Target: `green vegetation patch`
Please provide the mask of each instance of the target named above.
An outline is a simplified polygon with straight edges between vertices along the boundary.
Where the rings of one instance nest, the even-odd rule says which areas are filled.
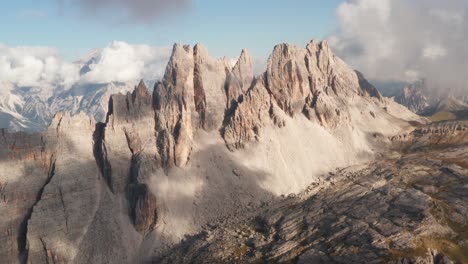
[[[438,112],[433,115],[428,117],[429,120],[433,122],[439,122],[443,121],[456,120],[457,118],[457,116],[451,112],[444,111],[442,112]]]

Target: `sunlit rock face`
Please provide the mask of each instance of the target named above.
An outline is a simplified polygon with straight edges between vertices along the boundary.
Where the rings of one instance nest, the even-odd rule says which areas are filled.
[[[184,46],[176,44],[173,49],[173,53],[168,64],[164,78],[161,82],[156,83],[153,95],[153,105],[155,114],[157,145],[161,161],[161,165],[165,167],[184,166],[187,162],[191,151],[193,134],[192,119],[197,120],[196,110],[194,100],[195,96],[194,89],[194,64],[193,49],[188,46]]]
[[[392,143],[392,137],[413,128],[411,124],[423,125],[425,121],[394,102],[383,98],[365,79],[333,54],[326,42],[312,41],[304,48],[282,43],[274,48],[264,73],[255,76],[249,52],[243,49],[236,64],[232,68],[226,59],[213,59],[202,45],[190,46],[175,44],[163,79],[156,83],[152,92],[141,82],[130,92],[111,95],[105,120],[99,123],[83,114],[58,113],[46,132],[32,134],[0,132],[0,210],[8,213],[0,215],[0,242],[0,257],[8,262],[53,263],[123,263],[146,262],[168,253],[181,240],[210,228],[235,225],[254,216],[288,194],[298,193],[312,183],[322,182],[330,170],[372,160],[379,151]]]
[[[246,93],[249,88],[251,87],[254,77],[253,63],[248,51],[244,49],[241,54],[237,62],[228,75],[226,82],[226,88],[227,106],[228,110],[238,100],[241,95]]]
[[[313,122],[317,123],[326,128],[332,130],[338,127],[352,126],[359,122],[358,119],[365,118],[368,113],[361,112],[359,116],[354,116],[350,108],[355,108],[356,104],[380,106],[378,110],[370,110],[375,117],[374,111],[382,113],[385,105],[390,103],[384,101],[378,91],[369,83],[365,79],[362,74],[353,70],[331,52],[327,42],[311,41],[305,49],[289,44],[281,44],[276,46],[269,58],[266,72],[258,77],[252,82],[250,90],[245,91],[238,85],[228,85],[229,90],[228,98],[238,97],[237,101],[231,100],[229,113],[233,113],[235,117],[227,116],[227,131],[224,135],[228,145],[243,146],[258,136],[260,128],[270,121],[282,127],[281,116],[286,114],[292,117],[299,115],[304,115]],[[244,69],[242,72],[248,71],[249,60],[243,52],[231,75],[241,76],[239,68]],[[259,110],[259,105],[268,110],[272,120],[264,118],[265,111]],[[264,96],[259,96],[260,91],[265,91]],[[235,113],[243,110],[241,115]],[[267,101],[266,96],[270,97]],[[247,76],[246,80],[250,80]]]

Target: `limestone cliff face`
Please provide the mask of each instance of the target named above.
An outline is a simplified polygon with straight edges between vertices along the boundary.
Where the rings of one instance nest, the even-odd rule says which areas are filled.
[[[27,223],[27,257],[29,262],[47,263],[60,262],[67,263],[73,261],[79,252],[77,248],[81,243],[89,227],[93,221],[95,213],[98,208],[100,199],[98,190],[101,177],[97,168],[91,151],[93,147],[92,134],[95,125],[93,121],[84,114],[71,118],[69,114],[57,114],[54,119],[47,135],[57,140],[56,147],[52,152],[54,157],[49,169],[46,185],[42,188],[39,199],[32,209],[32,214]]]
[[[292,117],[302,113],[310,120],[319,124],[328,129],[332,130],[340,126],[352,125],[353,121],[348,108],[353,108],[355,104],[367,104],[380,105],[381,111],[385,106],[380,94],[360,73],[355,71],[332,53],[326,41],[321,42],[311,41],[305,49],[287,44],[277,45],[269,58],[266,73],[256,78],[256,83],[262,82],[268,93],[263,96],[255,96],[261,89],[254,87],[255,91],[245,91],[238,85],[229,83],[228,98],[236,97],[241,99],[237,104],[231,104],[233,116],[228,116],[224,137],[228,146],[242,147],[249,142],[258,139],[260,127],[271,121],[277,124],[283,124],[279,116],[286,114]],[[272,120],[258,116],[266,116],[258,113],[258,107],[269,109]],[[232,75],[240,76],[238,68],[248,69],[249,66],[236,66]],[[249,60],[242,56],[237,64],[244,65],[249,65]],[[271,100],[264,100],[270,95]],[[230,99],[231,103],[236,100]],[[243,81],[251,79],[247,78]],[[255,125],[245,124],[250,123]]]
[[[2,130],[1,146],[2,172],[0,179],[3,205],[1,207],[11,214],[2,214],[0,225],[2,236],[1,258],[8,263],[80,263],[99,262],[128,262],[133,258],[141,236],[152,231],[156,223],[156,198],[148,189],[145,182],[147,175],[155,163],[156,149],[154,138],[154,117],[151,96],[144,83],[140,83],[133,92],[125,95],[115,95],[110,99],[108,119],[107,123],[96,123],[83,113],[73,117],[66,113],[57,113],[48,129],[45,133],[31,134],[18,133],[12,134]],[[95,252],[96,242],[101,246],[101,253]],[[125,245],[129,241],[133,241],[131,246]],[[102,254],[102,252],[114,252],[111,254]],[[122,197],[126,201],[122,204]]]
[[[270,119],[271,97],[264,85],[261,78],[254,83],[252,88],[247,91],[236,103],[233,112],[229,117],[226,127],[224,128],[223,135],[227,145],[231,149],[243,147],[246,142],[250,142],[258,139],[260,130]]]
[[[116,95],[111,97],[107,123],[99,124],[96,130],[101,129],[96,141],[99,145],[95,145],[97,160],[102,160],[101,173],[108,182],[110,190],[116,194],[123,194],[128,202],[128,214],[137,231],[144,234],[152,231],[156,223],[157,216],[156,207],[156,198],[148,189],[146,182],[150,173],[154,172],[158,166],[156,162],[159,158],[155,138],[155,122],[152,96],[142,80],[132,93],[125,95]]]
[[[241,95],[245,94],[252,84],[254,77],[253,65],[252,60],[247,50],[243,49],[241,54],[237,62],[230,73],[228,74],[226,82],[226,88],[227,108],[230,109],[238,100]]]
[[[304,60],[306,54],[306,50],[287,44],[280,44],[274,48],[273,52],[270,56],[268,63],[266,74],[267,86],[274,99],[282,110],[292,116],[301,112],[307,96],[310,90],[307,69]]]
[[[149,152],[154,156],[156,152],[156,147],[154,143],[154,117],[152,105],[152,97],[144,83],[141,81],[134,91],[125,95],[119,94],[112,96],[109,103],[109,111],[106,124],[97,124],[96,131],[96,146],[95,153],[102,162],[100,165],[102,173],[108,182],[110,189],[114,192],[120,193],[124,192],[129,178],[129,172],[132,165],[132,157],[136,155],[140,155],[142,151]]]
[[[214,59],[209,56],[207,50],[203,45],[197,44],[194,48],[194,85],[195,97],[194,97],[196,109],[199,114],[199,123],[197,127],[200,127],[208,131],[218,129],[222,126],[222,122],[224,118],[224,112],[226,105],[225,83],[227,74],[230,70],[227,60],[223,59]]]
[[[176,44],[162,80],[155,85],[153,96],[153,105],[155,113],[157,141],[157,145],[162,166],[168,168],[176,166],[181,167],[185,166],[189,160],[193,142],[193,136],[197,129],[202,129],[208,131],[220,129],[223,123],[227,100],[226,93],[226,79],[231,70],[226,59],[212,59],[203,45],[197,44],[194,48]],[[240,64],[237,68],[244,68]]]
[[[153,105],[155,114],[156,130],[156,142],[161,161],[161,165],[165,167],[184,166],[188,161],[191,149],[193,135],[192,124],[192,120],[197,118],[195,115],[196,111],[194,101],[195,96],[202,96],[194,94],[193,70],[194,72],[193,51],[191,47],[178,45],[176,43],[162,82],[158,82],[154,87],[153,100]]]
[[[247,51],[243,50],[235,66],[230,70],[225,61],[212,59],[202,45],[196,45],[193,49],[187,46],[175,45],[174,50],[163,80],[155,86],[154,97],[157,124],[158,144],[163,167],[184,166],[189,160],[194,133],[199,129],[209,130],[220,129],[228,147],[232,149],[242,147],[260,137],[260,128],[270,123],[284,125],[281,116],[285,114],[292,117],[302,113],[313,122],[317,122],[328,129],[334,129],[341,125],[346,125],[353,122],[348,110],[353,104],[368,103],[384,105],[378,92],[360,73],[355,71],[333,54],[325,41],[321,43],[312,40],[305,49],[287,44],[276,45],[269,59],[266,72],[254,78],[252,61]]]
[[[51,152],[48,151],[45,143],[46,139],[41,134],[9,133],[3,129],[0,132],[0,155],[1,159],[0,186],[0,245],[0,257],[4,263],[15,263],[20,259],[25,259],[24,252],[27,245],[26,235],[27,233],[27,221],[30,217],[32,213],[32,208],[37,201],[43,187],[47,182],[50,174],[49,170],[50,166],[54,159]]]
[[[142,81],[132,93],[111,95],[106,122],[98,123],[83,114],[73,117],[65,113],[57,114],[47,132],[35,134],[13,133],[2,130],[0,136],[0,210],[0,230],[0,254],[0,258],[6,262],[55,263],[129,263],[136,259],[142,244],[161,226],[167,236],[166,222],[201,224],[193,219],[161,219],[162,214],[176,215],[187,207],[195,211],[199,209],[194,199],[203,194],[198,188],[213,179],[218,186],[231,186],[232,180],[222,182],[232,169],[237,184],[249,178],[247,167],[231,158],[242,149],[261,141],[265,131],[286,127],[303,119],[326,139],[332,139],[337,134],[360,129],[364,131],[359,139],[363,141],[373,128],[369,124],[399,123],[387,129],[397,130],[407,123],[392,116],[393,104],[382,99],[377,91],[361,75],[350,68],[331,52],[326,42],[318,43],[312,40],[305,49],[283,43],[275,47],[264,73],[254,77],[252,60],[245,49],[232,69],[226,59],[213,59],[201,44],[193,47],[176,44],[162,80],[156,83],[152,95]],[[245,203],[249,204],[247,189],[254,192],[257,185],[246,182],[227,196],[236,192],[245,194]],[[226,201],[218,197],[217,193],[206,196],[220,208],[213,215],[229,212],[223,206]],[[218,171],[202,172],[199,164],[191,163],[192,159],[203,164],[216,164]],[[221,142],[215,147],[205,142],[196,142],[200,134],[215,137],[214,142]],[[202,180],[192,177],[192,173],[203,176]],[[275,154],[276,145],[267,151]],[[158,188],[150,188],[156,179]],[[245,168],[233,171],[232,166]],[[285,147],[277,142],[278,148]],[[232,151],[226,151],[224,144]],[[416,117],[408,115],[408,120]]]

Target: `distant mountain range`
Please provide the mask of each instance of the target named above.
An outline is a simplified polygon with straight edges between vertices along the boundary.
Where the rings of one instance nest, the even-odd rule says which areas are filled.
[[[3,83],[1,86],[2,92],[0,102],[0,127],[15,131],[39,131],[47,128],[53,116],[56,112],[65,111],[74,115],[80,112],[84,112],[93,117],[99,121],[103,120],[107,111],[107,106],[110,95],[118,93],[125,93],[132,90],[138,82],[123,83],[92,84],[80,85],[76,85],[67,90],[55,89],[48,95],[44,95],[40,89],[31,87],[16,87],[9,83]]]
[[[94,118],[98,121],[103,121],[107,112],[109,99],[112,94],[123,93],[133,90],[140,80],[136,80],[123,83],[121,82],[99,83],[101,84],[77,83],[72,86],[67,88],[62,86],[48,87],[22,87],[6,81],[0,83],[0,128],[7,128],[12,131],[40,131],[47,128],[55,113],[62,111],[68,112],[73,115],[83,112]],[[80,75],[84,75],[90,70],[89,67],[96,59],[99,54],[99,50],[94,50],[76,62],[80,69]]]
[[[92,117],[97,121],[104,121],[108,108],[108,102],[111,95],[119,93],[125,94],[133,90],[140,80],[137,79],[125,82],[92,83],[86,82],[77,82],[70,87],[49,84],[41,87],[25,87],[6,81],[0,82],[0,128],[6,128],[11,131],[41,131],[46,129],[50,123],[55,113],[63,111],[74,115],[83,112]],[[455,97],[446,91],[429,89],[426,81],[422,80],[410,83],[399,81],[387,82],[371,81],[383,96],[393,98],[397,102],[407,107],[415,113],[426,116],[431,116],[441,112],[450,113],[454,116],[459,116],[455,112],[468,110],[468,97],[459,96]],[[73,63],[78,67],[80,76],[84,76],[92,70],[93,65],[99,61],[102,50],[97,48]],[[153,87],[154,80],[149,80],[149,87]]]
[[[393,98],[395,101],[407,107],[412,111],[418,114],[429,117],[442,112],[456,112],[468,110],[468,96],[464,96],[458,93],[455,93],[449,90],[440,90],[430,89],[428,83],[424,80],[419,80],[412,83],[398,82],[374,82],[377,88],[385,96]]]

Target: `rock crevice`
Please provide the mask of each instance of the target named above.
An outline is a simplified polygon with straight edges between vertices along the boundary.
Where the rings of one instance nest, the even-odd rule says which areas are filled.
[[[55,166],[56,160],[54,154],[50,159],[49,172],[46,180],[36,195],[36,200],[32,206],[28,211],[25,217],[20,225],[17,239],[19,256],[19,263],[28,263],[28,256],[29,250],[27,237],[28,231],[28,222],[33,214],[34,208],[41,200],[46,186],[50,183],[55,174]],[[46,248],[44,247],[45,252],[47,252]]]
[[[138,154],[132,156],[131,164],[129,184],[127,188],[126,196],[129,202],[129,216],[136,230],[145,236],[154,229],[157,223],[158,217],[158,210],[156,198],[151,192],[142,178],[143,177],[140,172],[142,162],[142,157]]]
[[[96,163],[99,169],[100,169],[101,175],[104,179],[109,189],[113,192],[112,177],[112,168],[111,164],[108,159],[107,154],[107,149],[105,143],[105,137],[106,123],[96,123],[95,130],[93,134],[93,141],[94,143],[93,152]]]

